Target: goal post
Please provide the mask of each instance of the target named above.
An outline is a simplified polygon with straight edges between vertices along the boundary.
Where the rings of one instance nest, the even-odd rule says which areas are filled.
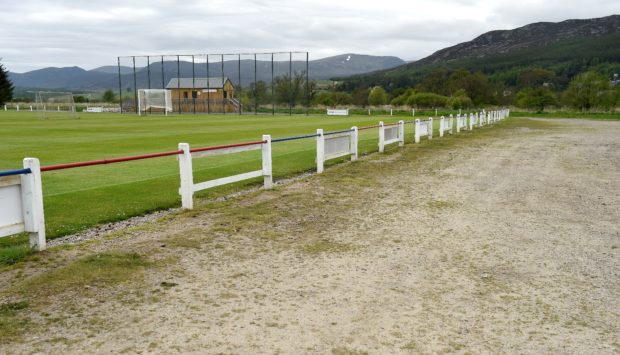
[[[157,111],[163,111],[165,115],[173,111],[172,100],[170,91],[165,89],[138,89],[138,114],[140,115],[143,113],[150,112],[154,109]]]
[[[35,98],[36,109],[40,118],[44,119],[57,118],[63,118],[76,119],[78,118],[73,93],[69,92],[36,91]]]

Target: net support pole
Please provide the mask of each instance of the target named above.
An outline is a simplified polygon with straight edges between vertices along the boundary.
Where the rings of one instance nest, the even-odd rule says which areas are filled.
[[[238,54],[238,89],[236,90],[238,93],[242,86],[241,85],[241,54]],[[238,112],[240,116],[242,113],[241,107],[241,103],[238,98],[239,103],[238,108]],[[240,95],[237,95],[237,99],[239,96]]]
[[[117,57],[118,74],[119,94],[119,103],[120,111],[121,115],[123,113],[122,102],[122,79],[121,72],[120,57]]]
[[[181,99],[180,80],[181,80],[180,75],[180,57],[181,56],[177,55],[177,78],[178,102],[179,106],[178,113],[181,114]]]
[[[226,104],[225,102],[226,100],[224,96],[225,91],[224,70],[224,56],[222,53],[221,58],[221,68],[222,88],[222,105],[223,113],[225,116],[226,112]]]
[[[289,99],[289,115],[292,115],[292,103],[293,99],[292,94],[292,68],[292,52],[289,52]]]
[[[147,60],[147,73],[148,89],[151,89],[151,83],[150,66],[150,56],[146,56]],[[149,109],[149,113],[152,113],[152,111],[153,110]]]
[[[194,98],[195,88],[195,57],[196,56],[192,55],[192,94],[193,110],[193,114],[196,114],[196,104],[197,94]]]
[[[274,55],[272,52],[271,57],[271,92],[272,112],[272,116],[276,115],[275,114],[275,104],[274,85]]]
[[[254,107],[255,105],[254,112],[256,116],[257,114],[258,105],[257,90],[257,56],[255,52],[254,57]]]
[[[164,58],[165,57],[161,56],[161,77],[162,89],[165,89],[165,81],[164,64]]]
[[[133,73],[134,91],[134,104],[136,108],[136,114],[138,110],[137,103],[138,105],[137,98],[137,87],[136,70],[135,61],[135,57],[136,56],[132,57],[133,63]]]
[[[207,84],[207,114],[210,114],[210,85],[209,66],[209,55],[206,55],[206,64]]]
[[[310,92],[309,73],[309,52],[306,52],[306,117],[309,113],[310,101]]]

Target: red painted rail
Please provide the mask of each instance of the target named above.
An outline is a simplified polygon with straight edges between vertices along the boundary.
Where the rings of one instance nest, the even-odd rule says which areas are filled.
[[[363,130],[375,128],[377,128],[380,126],[378,125],[374,125],[372,126],[360,127],[359,126],[358,131]]]
[[[182,154],[182,150],[175,150],[177,151],[172,151],[156,153],[140,155],[117,158],[96,160],[90,161],[61,164],[45,166],[41,167],[41,172],[48,171],[61,170],[80,167],[99,165],[109,164],[123,162],[161,157]]]
[[[125,157],[79,162],[63,164],[51,165],[41,167],[42,172],[68,169],[89,166],[102,165],[139,160],[183,154],[183,150],[176,150],[174,151],[170,151]],[[248,142],[225,145],[191,149],[190,152],[197,152],[215,150],[237,147],[261,144],[267,143],[264,141],[255,141],[253,142]]]
[[[190,149],[190,152],[199,152],[215,150],[230,148],[246,146],[262,144],[266,143],[268,141],[255,141],[253,142],[248,142],[240,143],[225,145],[208,147],[200,148]]]

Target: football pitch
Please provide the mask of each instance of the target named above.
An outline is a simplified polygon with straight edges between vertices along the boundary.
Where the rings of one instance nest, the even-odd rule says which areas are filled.
[[[40,158],[41,166],[176,150],[180,142],[189,143],[192,148],[260,140],[263,134],[270,134],[272,139],[316,133],[316,128],[322,128],[325,132],[350,128],[355,125],[359,127],[376,125],[381,119],[386,123],[396,122],[400,119],[411,120],[412,117],[368,116],[354,116],[340,117],[320,115],[303,116],[209,115],[138,116],[130,114],[80,114],[80,119],[57,119],[43,120],[32,112],[0,112],[0,171],[21,168],[23,157]],[[175,157],[163,157],[153,159],[48,172],[43,173],[43,191],[47,233],[49,238],[70,234],[97,224],[116,221],[158,210],[180,206],[179,187],[179,167]],[[311,138],[272,144],[274,180],[315,169],[315,140]],[[194,180],[198,182],[260,169],[260,150],[234,154],[194,159]],[[360,131],[358,152],[363,155],[377,150],[378,134],[376,128]],[[203,197],[216,197],[251,185],[260,186],[262,179],[256,179],[205,191],[197,195]],[[406,142],[413,142],[413,124],[406,124]]]

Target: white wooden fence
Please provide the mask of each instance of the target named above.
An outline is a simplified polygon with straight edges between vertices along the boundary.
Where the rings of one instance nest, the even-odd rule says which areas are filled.
[[[467,114],[461,115],[462,114],[458,114],[456,118],[456,132],[459,133],[462,129],[465,130],[468,128],[467,119]]]
[[[445,116],[441,116],[440,121],[439,133],[440,137],[444,137],[444,132],[448,132],[449,134],[453,134],[453,115],[449,115],[451,116],[448,118],[443,117]]]
[[[179,150],[155,155],[149,157],[176,155],[179,161],[180,181],[179,193],[182,200],[182,208],[193,209],[193,196],[195,192],[219,186],[262,176],[264,188],[270,189],[273,184],[271,141],[271,135],[263,135],[262,141],[234,144],[223,146],[191,149],[188,143],[179,143]],[[46,243],[41,176],[41,169],[38,158],[25,158],[23,165],[24,169],[14,171],[0,172],[0,238],[24,232],[29,232],[31,247],[37,250],[46,249]],[[262,169],[194,184],[194,179],[192,162],[194,158],[217,155],[238,153],[252,150],[262,150]],[[324,133],[322,129],[316,131],[316,153],[317,173],[323,173],[325,161],[349,155],[352,161],[358,160],[358,128],[354,126],[348,130]],[[397,125],[386,125],[381,121],[379,125],[379,151],[383,151],[386,145],[398,142],[400,146],[404,145],[404,121],[400,120]],[[492,112],[469,113],[469,129],[488,121],[498,121],[510,117],[510,111],[506,109]],[[415,142],[419,143],[421,137],[427,136],[430,141],[433,135],[433,117],[425,121],[415,120]],[[443,116],[440,120],[440,135],[447,131],[452,133],[453,123],[453,115],[448,120]],[[467,127],[467,114],[457,115],[457,132]],[[314,137],[315,135],[277,139],[277,141]],[[48,166],[42,170],[53,170]]]
[[[40,164],[38,159],[34,158],[26,158],[23,163],[24,169],[29,169],[28,173],[0,177],[0,237],[4,237],[25,232],[29,233],[30,247],[36,250],[44,250],[46,246],[45,229]]]
[[[389,125],[386,126],[383,121],[379,121],[379,142],[378,144],[379,148],[379,152],[384,152],[385,146],[391,144],[398,143],[400,147],[404,145],[404,121],[400,120],[397,124]]]
[[[425,121],[421,121],[418,119],[415,120],[415,140],[414,138],[415,143],[419,143],[421,137],[427,136],[429,140],[431,140],[433,135],[433,119],[431,116],[429,119]]]
[[[351,161],[354,161],[358,159],[358,128],[354,125],[350,130],[342,131],[335,133],[330,133],[324,134],[323,129],[317,129],[316,146],[316,155],[317,173],[322,173],[324,170],[324,165],[325,161],[349,155],[351,155]]]
[[[272,187],[273,180],[272,171],[271,135],[263,135],[263,141],[254,144],[220,149],[198,150],[192,151],[188,143],[179,143],[179,149],[183,152],[178,156],[179,164],[181,185],[179,191],[182,201],[182,207],[186,209],[193,209],[193,194],[199,191],[215,187],[258,177],[264,177],[264,188],[268,189]],[[208,156],[229,154],[262,149],[262,169],[240,174],[207,181],[195,184],[193,180],[193,174],[192,159]]]

